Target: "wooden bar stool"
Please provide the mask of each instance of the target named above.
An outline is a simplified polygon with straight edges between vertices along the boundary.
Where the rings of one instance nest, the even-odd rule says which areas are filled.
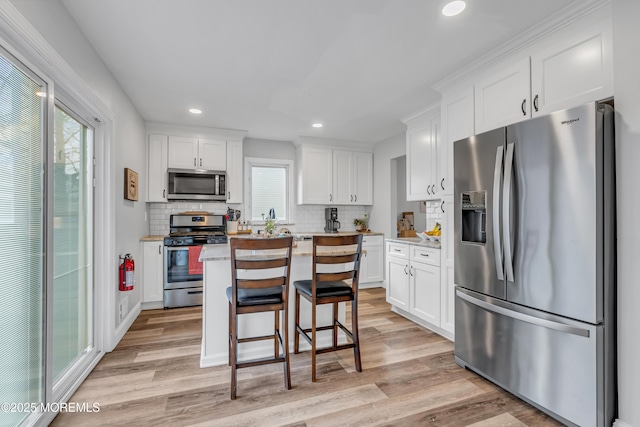
[[[236,399],[237,369],[260,365],[283,362],[285,387],[291,390],[288,338],[288,301],[292,248],[292,237],[274,238],[248,239],[230,238],[232,286],[225,289],[229,302],[229,363],[231,367],[231,400]],[[238,314],[267,312],[273,310],[275,319],[273,335],[238,338]],[[238,344],[270,339],[274,340],[274,357],[238,362]],[[238,270],[248,270],[239,277]],[[284,318],[282,324],[280,320],[281,311]],[[284,329],[284,339],[280,330]],[[283,348],[281,355],[279,346]],[[259,251],[258,253],[248,251]]]
[[[359,273],[362,244],[362,234],[341,236],[313,236],[312,271],[311,280],[294,281],[295,293],[295,318],[294,353],[299,354],[299,338],[301,334],[311,345],[312,369],[312,381],[316,381],[316,358],[317,354],[352,348],[354,349],[355,368],[358,372],[362,372],[359,340],[357,310]],[[333,319],[331,325],[317,327],[316,322],[316,307],[322,304],[333,304]],[[300,325],[300,295],[311,303],[311,328],[303,329]],[[350,331],[338,320],[338,303],[351,301],[351,310],[352,322]],[[331,330],[333,334],[332,347],[317,349],[317,331]],[[340,328],[352,342],[338,346],[338,332]],[[335,273],[335,269],[341,270]]]

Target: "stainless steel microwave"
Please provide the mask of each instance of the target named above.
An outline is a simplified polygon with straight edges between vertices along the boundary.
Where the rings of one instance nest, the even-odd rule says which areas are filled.
[[[167,199],[172,200],[197,200],[224,201],[227,199],[226,194],[226,173],[222,171],[194,170],[180,169],[168,169],[168,194]]]

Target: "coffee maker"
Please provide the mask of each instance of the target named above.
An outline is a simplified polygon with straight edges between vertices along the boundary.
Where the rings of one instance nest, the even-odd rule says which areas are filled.
[[[333,207],[329,208],[325,208],[325,215],[326,225],[324,231],[328,233],[336,233],[340,227],[340,223],[341,222],[337,221],[338,216],[337,212],[337,208]]]

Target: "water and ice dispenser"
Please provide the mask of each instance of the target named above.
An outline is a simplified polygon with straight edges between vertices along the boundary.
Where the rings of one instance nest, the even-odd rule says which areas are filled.
[[[487,191],[468,191],[461,193],[462,201],[461,205],[462,217],[462,242],[486,244],[486,195]]]

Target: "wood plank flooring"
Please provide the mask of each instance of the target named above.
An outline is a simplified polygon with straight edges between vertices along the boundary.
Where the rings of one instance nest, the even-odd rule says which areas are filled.
[[[143,311],[114,351],[106,355],[73,396],[71,402],[100,403],[99,413],[63,413],[56,417],[52,426],[297,426],[459,426],[486,427],[559,426],[557,422],[519,399],[455,364],[451,342],[393,313],[386,302],[384,288],[361,290],[359,319],[362,344],[363,373],[355,372],[352,350],[318,355],[318,382],[312,383],[310,377],[310,356],[307,351],[291,357],[292,390],[284,390],[282,365],[276,364],[238,370],[238,400],[229,400],[230,367],[225,366],[201,369],[199,365],[201,336],[201,308]]]

